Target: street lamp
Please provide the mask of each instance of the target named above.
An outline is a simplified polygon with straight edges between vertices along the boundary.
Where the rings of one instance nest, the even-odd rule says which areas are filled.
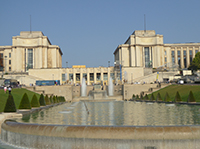
[[[66,62],[66,68],[68,68],[68,62]]]
[[[110,67],[110,61],[108,61],[108,67]]]

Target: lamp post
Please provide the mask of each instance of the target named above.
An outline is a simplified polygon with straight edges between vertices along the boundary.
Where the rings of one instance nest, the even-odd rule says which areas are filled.
[[[66,68],[68,68],[68,62],[66,62]]]
[[[108,67],[110,67],[110,61],[108,61]]]

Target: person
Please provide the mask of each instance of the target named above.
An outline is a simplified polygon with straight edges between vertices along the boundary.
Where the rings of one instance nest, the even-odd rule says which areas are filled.
[[[4,90],[5,94],[7,90],[7,88],[8,87],[4,86]]]
[[[11,94],[11,86],[8,87],[9,94]]]

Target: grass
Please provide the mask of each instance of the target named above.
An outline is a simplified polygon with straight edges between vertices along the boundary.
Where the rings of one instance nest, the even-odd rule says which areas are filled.
[[[169,95],[172,100],[174,100],[176,95],[177,90],[178,91],[181,97],[182,101],[186,102],[188,98],[190,90],[191,91],[192,91],[195,98],[196,102],[200,102],[200,85],[172,85],[168,86],[155,92],[153,92],[154,97],[157,97],[157,95],[159,92],[163,101],[167,91]],[[149,98],[150,98],[151,94],[148,94]]]
[[[36,93],[23,88],[15,88],[13,89],[12,89],[11,93],[13,96],[15,104],[17,109],[19,108],[19,105],[23,95],[25,94],[23,93],[27,93],[30,103],[31,101],[31,100],[34,94],[35,94],[38,99],[39,99],[40,96],[41,95]],[[7,99],[9,94],[7,90],[7,93],[5,94],[3,89],[1,90],[0,91],[0,112],[3,112],[4,110],[4,109],[6,102]]]

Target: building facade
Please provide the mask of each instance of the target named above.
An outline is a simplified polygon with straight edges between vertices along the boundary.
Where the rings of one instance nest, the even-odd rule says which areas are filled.
[[[41,80],[60,80],[61,84],[62,84],[81,85],[82,83],[83,78],[85,79],[85,83],[88,85],[96,84],[107,85],[108,85],[109,80],[111,77],[114,83],[115,79],[115,72],[113,67],[93,67],[89,68],[83,67],[71,67],[73,68],[68,68],[50,69],[30,69],[29,74],[31,76],[33,76]]]
[[[191,43],[169,44],[164,44],[163,41],[163,35],[156,34],[154,30],[136,30],[129,37],[124,44],[119,45],[114,52],[115,66],[117,66],[121,75],[122,80],[130,80],[135,78],[144,76],[147,71],[148,70],[154,68],[161,68],[169,69],[175,66],[177,66],[182,69],[184,68],[188,68],[192,60],[195,56],[196,53],[200,51],[200,43]]]
[[[13,73],[17,73],[26,72],[30,69],[51,68],[61,68],[62,66],[62,52],[59,46],[55,45],[52,45],[47,36],[43,36],[45,35],[40,31],[22,31],[19,36],[16,36],[12,37],[12,46],[0,46],[0,54],[1,60],[0,67],[0,71],[4,72]]]

